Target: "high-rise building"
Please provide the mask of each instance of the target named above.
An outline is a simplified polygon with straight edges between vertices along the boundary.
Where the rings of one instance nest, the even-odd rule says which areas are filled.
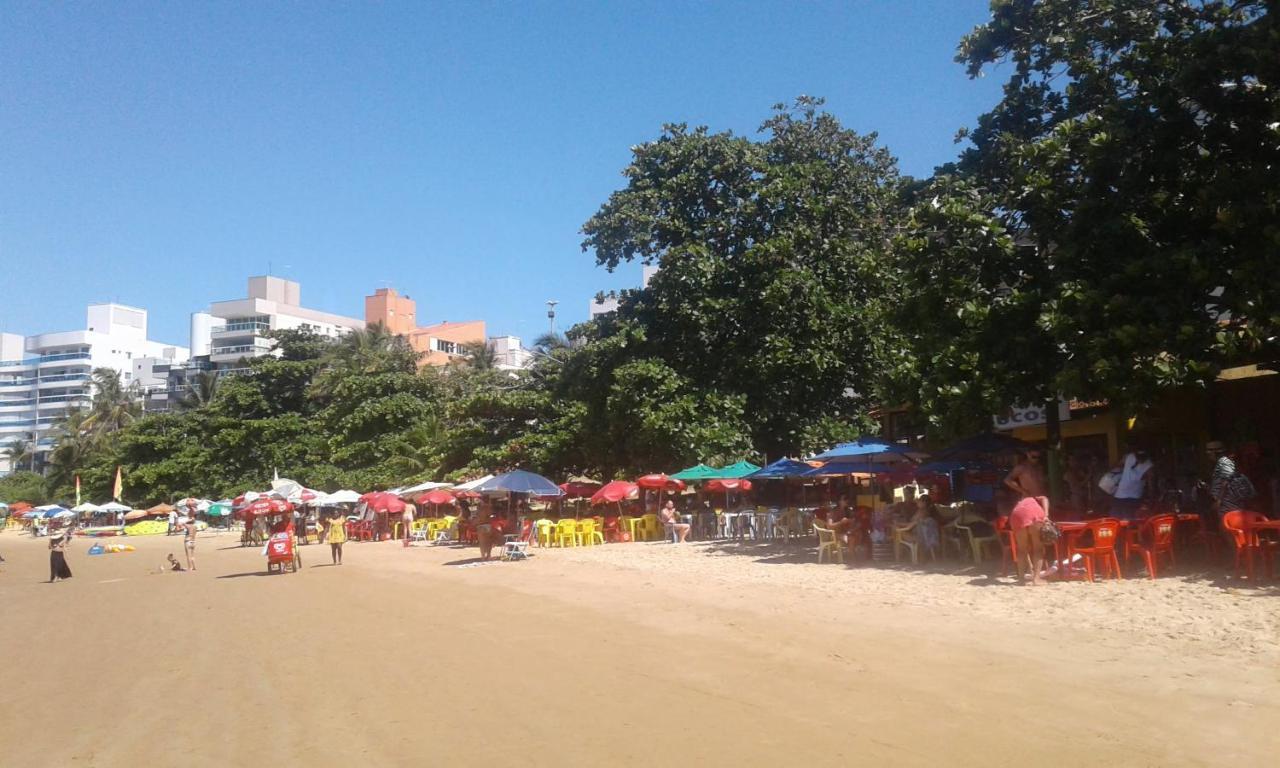
[[[118,371],[125,386],[134,384],[133,360],[150,357],[169,365],[185,361],[189,355],[188,348],[147,340],[147,311],[118,304],[96,304],[88,306],[85,330],[48,333],[25,337],[14,334],[0,334],[0,449],[18,442],[31,446],[30,465],[39,471],[52,444],[51,430],[70,409],[90,407],[93,395],[91,373],[99,367]],[[14,469],[5,453],[0,453],[0,475]]]
[[[406,337],[413,349],[423,354],[421,365],[441,366],[465,356],[466,345],[485,341],[485,321],[443,322],[427,326],[418,327],[416,323],[416,303],[407,295],[401,296],[392,288],[379,288],[373,294],[365,297],[365,323],[369,326],[381,324],[394,334]]]
[[[286,329],[308,329],[322,336],[337,337],[366,326],[361,320],[303,307],[300,303],[301,291],[299,283],[274,276],[249,277],[247,298],[212,303],[207,314],[213,320],[206,322],[202,312],[192,317],[192,346],[200,350],[207,344],[209,361],[221,376],[246,370],[245,360],[271,354],[276,343],[266,336],[271,331]]]

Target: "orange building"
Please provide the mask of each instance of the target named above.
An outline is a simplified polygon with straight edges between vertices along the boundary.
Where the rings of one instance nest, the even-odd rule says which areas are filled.
[[[420,365],[442,366],[464,355],[465,345],[486,340],[486,330],[484,321],[443,322],[418,328],[416,321],[416,303],[408,296],[401,296],[392,288],[381,288],[365,298],[365,319],[367,327],[379,322],[393,333],[406,337],[414,349],[424,354]]]
[[[376,289],[375,294],[365,297],[365,315],[366,327],[371,326],[375,323],[380,323],[392,333],[398,335],[408,335],[416,329],[416,304],[409,296],[399,296],[395,290],[390,288]]]

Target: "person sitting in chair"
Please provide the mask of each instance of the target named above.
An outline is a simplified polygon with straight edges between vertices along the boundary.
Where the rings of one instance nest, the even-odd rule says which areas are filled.
[[[686,542],[688,536],[691,528],[689,523],[681,522],[676,512],[674,502],[675,501],[668,499],[660,512],[660,519],[664,526],[670,525],[672,529],[677,535],[678,542]]]

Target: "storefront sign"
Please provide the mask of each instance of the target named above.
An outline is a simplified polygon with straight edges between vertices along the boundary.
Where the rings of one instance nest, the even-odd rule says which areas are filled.
[[[1045,407],[1041,406],[1011,407],[1004,412],[993,417],[994,427],[998,430],[1007,431],[1022,427],[1043,425],[1047,423],[1047,415]],[[1068,402],[1061,399],[1058,403],[1058,414],[1060,422],[1070,421],[1070,408]]]

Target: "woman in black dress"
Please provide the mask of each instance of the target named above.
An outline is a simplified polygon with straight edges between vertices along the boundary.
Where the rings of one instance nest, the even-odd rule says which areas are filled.
[[[72,574],[65,558],[65,554],[69,541],[69,535],[57,535],[51,539],[49,545],[50,553],[50,584],[57,580],[72,578]]]

